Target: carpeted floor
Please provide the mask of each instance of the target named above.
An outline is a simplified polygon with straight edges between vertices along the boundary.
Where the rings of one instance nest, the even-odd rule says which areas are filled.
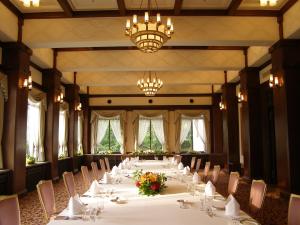
[[[263,211],[261,215],[251,215],[260,221],[264,225],[286,225],[287,223],[288,200],[280,198],[278,193],[274,189],[269,188],[264,206]],[[25,196],[19,199],[21,212],[21,217],[22,225],[46,225],[36,190],[29,193]],[[60,182],[54,184],[54,188],[57,206],[57,210],[60,211],[64,209],[67,205],[68,197],[62,180],[58,181]],[[247,212],[248,210],[248,204],[250,189],[250,184],[242,180],[238,188],[237,199],[241,206],[241,208]],[[217,186],[217,191],[225,196],[227,192],[228,175],[222,172],[221,173]],[[77,187],[79,193],[83,193],[84,191],[81,173],[75,174],[75,180]]]

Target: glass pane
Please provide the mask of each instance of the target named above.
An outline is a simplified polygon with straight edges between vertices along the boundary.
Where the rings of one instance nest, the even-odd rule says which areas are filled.
[[[108,127],[105,132],[105,134],[102,140],[98,146],[97,147],[97,152],[95,153],[100,153],[104,154],[106,151],[107,150],[109,149],[109,127]]]
[[[191,151],[193,150],[192,145],[193,145],[192,138],[192,130],[190,129],[188,133],[187,137],[181,145],[181,151],[184,152]]]
[[[155,151],[156,152],[162,152],[162,146],[157,137],[155,133],[152,124],[151,127],[151,149]]]
[[[142,143],[139,147],[141,150],[147,150],[151,149],[150,146],[151,146],[150,143],[151,138],[150,129],[150,125],[147,131],[146,135]],[[149,122],[150,124],[150,119]]]

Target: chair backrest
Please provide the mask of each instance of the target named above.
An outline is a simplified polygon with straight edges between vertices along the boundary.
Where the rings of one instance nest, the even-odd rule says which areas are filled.
[[[203,173],[204,177],[207,177],[210,169],[210,165],[211,163],[210,162],[206,162],[205,165],[204,172]]]
[[[91,162],[92,173],[93,179],[94,180],[99,180],[100,175],[97,164],[96,162]]]
[[[81,166],[81,170],[82,174],[85,187],[87,189],[89,188],[91,184],[91,180],[89,172],[87,166]]]
[[[191,162],[190,169],[194,169],[196,161],[196,157],[192,157]]]
[[[105,158],[105,162],[108,173],[109,172],[111,171],[109,160],[106,156]]]
[[[253,180],[252,183],[250,193],[249,206],[251,211],[254,212],[258,212],[262,208],[264,201],[265,198],[267,185],[266,184],[263,180]]]
[[[56,212],[56,208],[54,192],[53,185],[51,180],[46,180],[48,181],[41,180],[37,185],[37,190],[40,202],[42,206],[44,213],[46,219],[49,220]]]
[[[177,155],[176,154],[175,159],[178,165],[181,161],[182,159],[182,156],[181,155]]]
[[[102,159],[99,160],[101,169],[101,171],[107,172],[106,171],[105,161]]]
[[[234,194],[236,193],[239,182],[239,178],[240,176],[238,172],[231,172],[230,174],[228,186],[228,194],[231,195],[229,194]]]
[[[20,212],[18,197],[15,195],[11,196],[0,196],[0,224],[7,225],[21,225]]]
[[[219,176],[221,168],[219,165],[215,165],[213,169],[212,176],[212,183],[215,184],[217,183]]]
[[[300,206],[300,195],[291,194],[290,199],[288,215],[288,225],[299,225],[300,223],[300,212],[299,214]]]
[[[198,158],[197,161],[195,170],[197,173],[200,169],[201,163],[201,158]]]
[[[63,175],[64,184],[66,188],[67,192],[69,196],[69,197],[73,197],[77,194],[76,187],[73,174],[72,172],[64,172]]]

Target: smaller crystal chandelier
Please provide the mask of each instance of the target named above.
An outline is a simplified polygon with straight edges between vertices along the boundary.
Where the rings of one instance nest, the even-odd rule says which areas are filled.
[[[34,7],[39,7],[40,3],[40,0],[19,0],[23,3],[24,7],[31,7],[31,5]]]
[[[144,73],[144,77],[138,80],[137,85],[138,86],[140,90],[144,92],[146,96],[155,96],[155,95],[158,91],[163,85],[163,81],[158,78],[157,77],[155,71],[154,73],[154,77],[152,77],[152,75],[151,71],[149,71],[148,78],[145,79],[145,76],[146,72]]]
[[[260,6],[264,7],[269,6],[273,7],[277,5],[278,0],[260,0]]]
[[[151,7],[150,0],[148,0],[148,11],[145,12],[144,17],[144,21],[138,22],[138,18],[137,15],[133,15],[132,25],[129,18],[126,22],[126,27],[125,34],[130,37],[131,41],[137,46],[137,48],[146,53],[152,53],[158,51],[163,45],[165,43],[171,38],[171,36],[174,32],[174,26],[170,18],[167,19],[167,23],[166,25],[162,23],[160,13],[157,13],[156,17],[156,21],[152,20],[150,12],[151,12]]]

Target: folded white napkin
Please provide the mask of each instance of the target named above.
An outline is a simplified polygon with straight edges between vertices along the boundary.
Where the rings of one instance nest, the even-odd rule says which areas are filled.
[[[118,165],[118,169],[121,170],[123,169],[123,163],[121,163]]]
[[[199,184],[201,180],[201,179],[197,172],[195,172],[193,176],[192,181],[194,184]]]
[[[185,175],[189,175],[190,174],[190,170],[189,166],[185,167],[184,166],[183,173]]]
[[[205,195],[208,196],[213,196],[215,193],[216,189],[214,185],[213,185],[211,181],[208,181],[205,187]]]
[[[236,199],[231,195],[230,195],[227,200],[227,204],[225,206],[225,215],[235,217],[239,216],[240,212],[240,206]]]
[[[72,217],[76,215],[78,215],[82,213],[83,206],[80,200],[78,195],[74,195],[76,196],[70,198],[68,204],[68,213],[70,217]]]
[[[94,180],[91,185],[89,189],[89,192],[93,195],[95,195],[101,193],[101,189],[102,191],[100,184],[95,180]]]
[[[112,183],[111,182],[111,177],[109,173],[105,172],[103,176],[103,183],[108,184]]]
[[[118,174],[119,170],[117,166],[114,166],[111,171],[111,174],[114,176]]]
[[[178,165],[178,169],[181,170],[185,169],[184,168],[183,164],[180,162]]]

